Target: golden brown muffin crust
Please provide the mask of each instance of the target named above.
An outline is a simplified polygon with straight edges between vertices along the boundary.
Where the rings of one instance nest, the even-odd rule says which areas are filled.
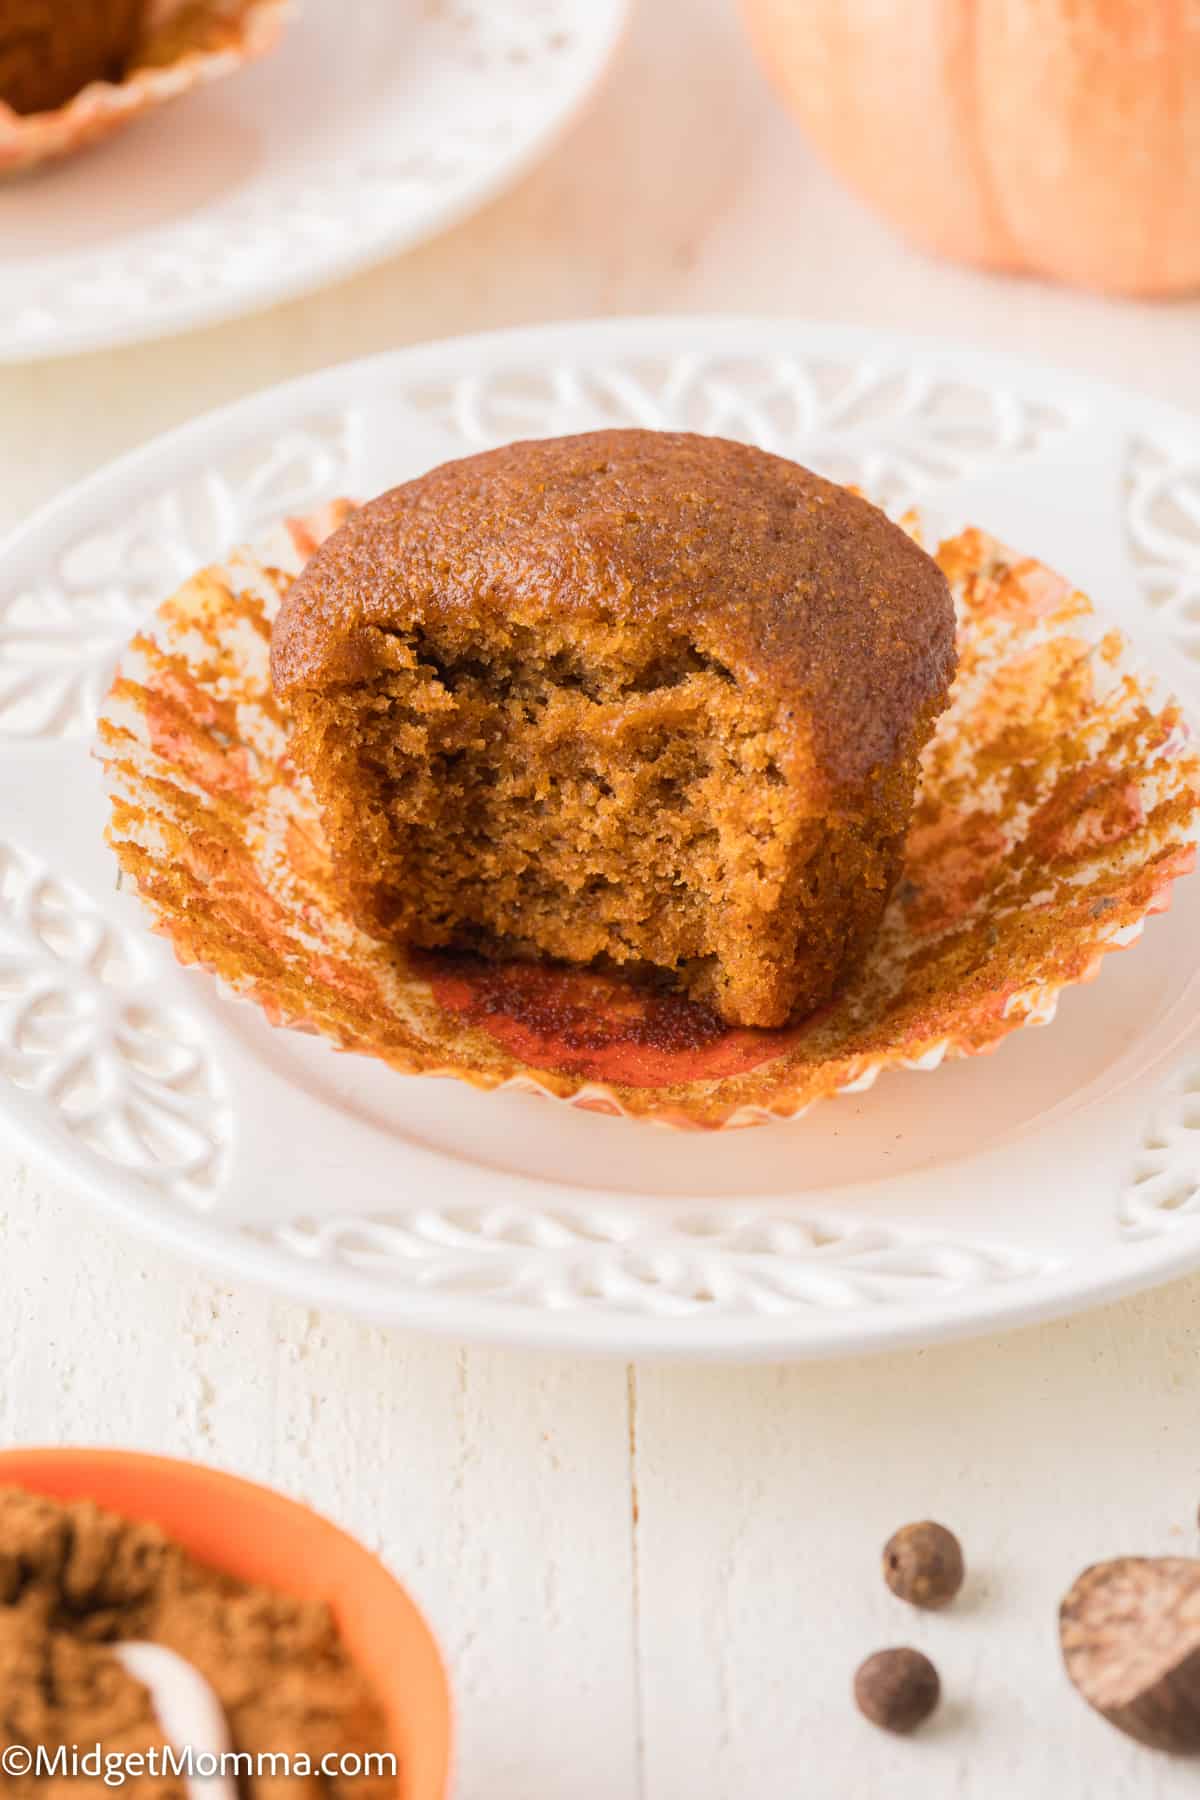
[[[285,600],[273,638],[272,677],[281,699],[371,679],[381,670],[385,633],[418,619],[446,624],[457,614],[518,614],[527,621],[556,616],[593,628],[620,619],[669,644],[683,634],[738,678],[797,701],[810,717],[816,761],[830,784],[855,786],[902,750],[918,717],[944,694],[954,666],[954,615],[948,587],[936,564],[875,506],[791,462],[741,443],[691,434],[614,430],[513,444],[441,466],[366,505],[318,551]]]

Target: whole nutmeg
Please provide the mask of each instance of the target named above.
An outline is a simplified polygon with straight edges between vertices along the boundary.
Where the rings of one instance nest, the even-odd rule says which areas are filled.
[[[1062,1601],[1059,1620],[1061,1646],[1068,1675],[1083,1698],[1117,1728],[1146,1745],[1179,1754],[1200,1754],[1200,1559],[1125,1557],[1085,1568]]]
[[[932,1714],[940,1699],[940,1681],[936,1668],[927,1656],[914,1648],[900,1647],[881,1650],[866,1659],[857,1670],[854,1681],[854,1697],[860,1710],[869,1721],[886,1730],[902,1734],[912,1731]]]
[[[957,1537],[945,1527],[933,1521],[922,1521],[904,1526],[889,1539],[883,1550],[883,1574],[888,1587],[899,1597],[920,1608],[935,1609],[947,1604],[960,1591],[965,1575],[963,1553]]]

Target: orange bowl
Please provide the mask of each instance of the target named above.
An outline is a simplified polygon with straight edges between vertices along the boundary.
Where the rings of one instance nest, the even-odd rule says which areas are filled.
[[[0,1451],[0,1482],[59,1500],[89,1499],[127,1518],[159,1525],[198,1560],[238,1578],[328,1603],[348,1650],[370,1680],[382,1706],[399,1768],[397,1800],[445,1800],[449,1786],[452,1728],[448,1680],[436,1643],[424,1618],[402,1587],[362,1545],[307,1507],[266,1488],[201,1465],[125,1451],[57,1448]]]

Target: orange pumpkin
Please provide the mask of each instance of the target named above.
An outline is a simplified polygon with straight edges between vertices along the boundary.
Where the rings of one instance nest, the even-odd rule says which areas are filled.
[[[1200,287],[1200,0],[742,0],[750,30],[769,71],[817,147],[855,190],[916,242],[940,254],[1000,269],[1034,272],[1115,292],[1154,296]]]

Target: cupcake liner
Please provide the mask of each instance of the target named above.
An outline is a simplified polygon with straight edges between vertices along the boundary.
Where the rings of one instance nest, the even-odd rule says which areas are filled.
[[[708,1008],[589,971],[536,964],[496,965],[449,953],[415,953],[373,941],[342,911],[312,790],[289,758],[287,718],[270,692],[270,626],[289,581],[353,507],[338,501],[314,517],[278,528],[267,543],[199,574],[163,605],[123,654],[98,727],[112,810],[108,839],[182,964],[204,966],[279,1026],[305,1029],[408,1074],[452,1076],[480,1088],[511,1087],[675,1126],[737,1127],[797,1116],[818,1098],[867,1088],[886,1067],[932,1069],[946,1057],[986,1053],[1020,1027],[1048,1021],[1063,987],[1092,978],[1106,952],[1130,943],[1193,863],[1200,821],[1200,763],[1179,706],[1139,673],[1129,645],[1066,580],[972,528],[937,551],[958,605],[960,664],[950,703],[927,750],[904,873],[870,954],[836,1000],[805,1021],[771,1032],[725,1026]]]
[[[272,49],[282,30],[293,0],[155,0],[148,8],[146,25],[129,70],[120,82],[91,82],[60,107],[39,113],[19,114],[0,100],[0,177],[25,172],[42,163],[69,155],[125,126],[141,114],[197,86],[222,77]]]

